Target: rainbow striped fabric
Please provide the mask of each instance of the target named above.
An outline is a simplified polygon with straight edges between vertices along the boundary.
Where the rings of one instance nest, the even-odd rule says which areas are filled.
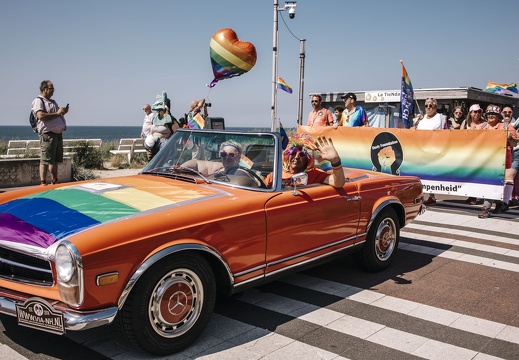
[[[170,206],[177,206],[183,202],[214,195],[214,191],[201,189],[199,191],[189,190],[179,186],[165,186],[154,181],[133,179],[120,183],[97,182],[58,188],[38,193],[4,203],[0,205],[0,240],[46,248],[59,240],[75,234],[86,229],[129,216],[137,215],[142,212]]]
[[[278,77],[277,82],[277,88],[282,90],[290,94],[292,94],[293,91],[291,87],[280,77]]]
[[[255,47],[251,43],[239,40],[235,32],[229,28],[224,28],[216,32],[212,37],[210,43],[210,55],[214,78],[208,87],[214,87],[219,80],[225,79],[241,75],[252,69],[256,62],[257,56]]]
[[[203,117],[202,117],[200,113],[198,113],[190,119],[188,123],[188,127],[192,129],[204,129],[205,125],[205,121]]]
[[[486,87],[486,91],[488,92],[500,94],[506,94],[511,95],[517,97],[519,96],[519,92],[517,88],[517,83],[503,84],[496,83],[491,81],[489,81]]]

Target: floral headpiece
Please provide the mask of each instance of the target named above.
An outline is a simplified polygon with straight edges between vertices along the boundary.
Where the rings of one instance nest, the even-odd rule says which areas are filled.
[[[306,134],[295,134],[289,138],[287,147],[285,149],[282,154],[282,164],[284,170],[288,171],[290,162],[290,156],[301,152],[305,154],[308,160],[307,165],[307,169],[309,169],[313,166],[315,159],[313,154],[313,150],[315,147],[315,141],[310,135]]]

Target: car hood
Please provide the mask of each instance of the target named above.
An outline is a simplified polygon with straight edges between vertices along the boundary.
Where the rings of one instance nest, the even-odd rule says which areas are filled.
[[[143,175],[76,183],[34,193],[0,204],[0,241],[6,241],[46,248],[63,238],[69,237],[81,231],[123,218],[133,217],[167,208],[187,204],[225,195],[223,191],[203,185],[199,185]]]

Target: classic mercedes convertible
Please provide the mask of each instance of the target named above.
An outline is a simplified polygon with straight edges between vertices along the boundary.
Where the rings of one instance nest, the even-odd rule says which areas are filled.
[[[161,150],[139,174],[133,176],[76,182],[44,187],[34,187],[0,194],[0,312],[16,317],[20,325],[58,334],[68,331],[88,329],[113,322],[132,344],[153,354],[164,355],[184,349],[197,339],[210,320],[217,294],[228,295],[293,272],[352,253],[359,265],[368,271],[380,271],[390,265],[398,249],[400,229],[414,219],[423,209],[422,186],[418,178],[344,168],[345,184],[338,188],[323,183],[310,183],[305,171],[293,175],[289,185],[282,179],[282,137],[276,132],[249,133],[182,129],[175,133]]]

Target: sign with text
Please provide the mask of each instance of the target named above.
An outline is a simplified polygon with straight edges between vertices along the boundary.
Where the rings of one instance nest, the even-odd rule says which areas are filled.
[[[392,91],[375,91],[365,92],[365,102],[368,103],[392,102],[400,102],[400,97],[401,93],[400,90],[396,90]]]
[[[314,137],[321,135],[331,138],[338,151],[344,167],[358,168],[396,175],[413,175],[421,179],[425,193],[432,193],[493,199],[497,200],[503,198],[506,149],[506,132],[490,130],[423,130],[386,128],[340,127],[336,130],[331,127],[318,127],[298,126],[298,132],[307,133]]]

